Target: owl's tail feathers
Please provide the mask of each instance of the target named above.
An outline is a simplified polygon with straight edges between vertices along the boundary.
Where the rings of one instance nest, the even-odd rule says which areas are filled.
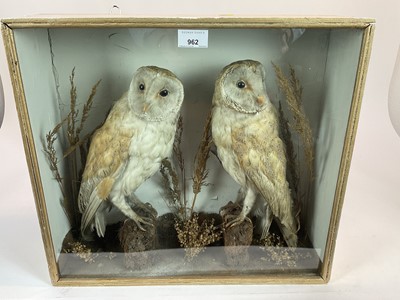
[[[291,226],[290,227],[278,222],[279,224],[279,226],[288,247],[297,247],[297,245],[298,239],[296,230]]]
[[[294,216],[293,209],[293,204],[292,206],[293,201],[291,197],[289,188],[287,182],[283,187],[283,191],[279,198],[277,196],[278,201],[276,201],[277,205],[277,208],[273,213],[278,221],[278,224],[285,240],[287,245],[290,247],[297,247],[297,243],[298,239],[297,234],[297,223]]]
[[[289,247],[297,247],[297,231],[295,225],[294,219],[290,213],[286,216],[284,220],[274,217],[272,212],[268,206],[265,211],[265,216],[263,219],[263,229],[262,233],[261,238],[262,239],[266,238],[269,234],[269,230],[273,219],[275,219],[286,242]]]
[[[95,226],[97,234],[99,237],[103,237],[105,236],[106,226],[105,213],[104,215],[103,210],[99,210],[96,212],[95,219]]]
[[[96,187],[91,194],[89,200],[88,205],[84,211],[83,211],[81,223],[81,234],[84,239],[89,241],[94,239],[92,233],[95,226],[98,236],[104,236],[105,228],[105,223],[103,211],[98,209],[104,201],[99,197],[97,191]]]
[[[279,218],[277,218],[278,220],[278,224],[285,240],[287,245],[290,247],[297,247],[297,240],[298,242],[297,233],[297,223],[295,219],[291,205],[285,209],[285,214],[281,214]],[[292,200],[289,197],[290,201]]]

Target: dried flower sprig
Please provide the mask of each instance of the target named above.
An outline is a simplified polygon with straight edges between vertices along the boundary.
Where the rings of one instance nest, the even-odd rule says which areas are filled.
[[[267,255],[266,257],[261,257],[261,260],[273,263],[277,266],[283,271],[288,269],[292,269],[296,268],[299,261],[312,258],[310,252],[303,253],[299,252],[297,248],[290,248],[286,247],[284,240],[278,235],[272,233],[267,236],[263,241],[263,245],[260,249],[264,250]]]
[[[184,221],[180,222],[176,220],[175,224],[175,228],[177,232],[179,241],[181,246],[185,248],[185,260],[189,262],[199,255],[203,250],[204,252],[206,246],[220,239],[221,237],[221,232],[214,224],[213,218],[210,222],[204,221],[199,225],[199,217],[197,213],[193,213],[191,218]]]
[[[100,255],[97,253],[93,253],[90,248],[78,241],[78,242],[67,243],[69,244],[67,245],[71,248],[66,250],[67,253],[72,253],[74,254],[85,262],[90,264],[95,262],[95,259]]]

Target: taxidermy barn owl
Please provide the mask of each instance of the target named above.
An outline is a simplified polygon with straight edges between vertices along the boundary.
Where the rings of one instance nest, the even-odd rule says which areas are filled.
[[[241,187],[238,200],[243,202],[243,208],[239,215],[228,222],[227,226],[237,225],[243,222],[255,205],[256,201],[261,201],[262,233],[262,238],[267,237],[273,217],[277,222],[288,246],[293,247],[297,246],[297,228],[292,209],[292,200],[289,185],[286,179],[286,157],[284,144],[279,137],[279,124],[276,110],[270,101],[266,92],[265,79],[265,71],[261,63],[249,59],[232,63],[224,68],[216,81],[213,99],[212,122],[212,134],[218,154],[224,168]]]
[[[131,208],[137,205],[143,205],[134,194],[135,190],[158,170],[163,159],[171,155],[178,117],[184,95],[183,84],[173,73],[168,70],[152,66],[146,66],[138,69],[133,76],[129,89],[113,106],[104,124],[94,134],[91,142],[78,198],[79,209],[82,214],[81,231],[83,238],[88,240],[92,239],[92,231],[96,230],[98,236],[103,237],[105,233],[106,223],[105,217],[112,205],[116,207],[127,217],[131,219],[143,230],[143,224],[150,224],[150,220],[140,216]]]

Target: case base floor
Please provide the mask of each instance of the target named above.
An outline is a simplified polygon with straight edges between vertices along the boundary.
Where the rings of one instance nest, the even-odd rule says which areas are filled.
[[[124,253],[120,245],[118,234],[122,222],[107,227],[106,236],[93,242],[83,242],[77,239],[75,232],[71,231],[66,235],[58,262],[61,277],[91,278],[96,277],[150,277],[212,275],[277,274],[316,274],[321,262],[317,250],[312,247],[309,242],[300,241],[298,248],[289,248],[281,246],[263,246],[256,240],[249,246],[224,246],[222,239],[207,247],[189,262],[185,257],[185,249],[180,247],[174,227],[174,214],[167,214],[157,218],[157,240],[155,249],[143,251]],[[202,218],[214,219],[217,226],[222,222],[217,214],[202,214]],[[278,235],[279,231],[273,225],[271,231]]]

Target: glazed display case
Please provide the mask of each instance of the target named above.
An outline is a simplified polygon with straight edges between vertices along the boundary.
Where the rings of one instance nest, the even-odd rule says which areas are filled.
[[[52,282],[57,285],[227,284],[302,283],[320,283],[329,281],[341,210],[343,203],[372,41],[374,19],[300,17],[296,18],[258,17],[166,18],[118,17],[61,17],[10,19],[2,20],[2,30],[31,180]],[[133,74],[142,66],[154,66],[170,70],[181,80],[184,90],[184,99],[176,121],[175,136],[169,156],[160,158],[158,170],[146,178],[134,191],[136,201],[129,204],[134,211],[151,221],[142,226],[128,218],[113,203],[111,196],[103,199],[107,206],[104,214],[106,227],[104,235],[94,230],[90,239],[82,235],[83,210],[78,200],[88,155],[96,131],[103,125],[113,106],[129,90]],[[272,212],[272,223],[265,232],[263,225],[271,199],[260,191],[255,204],[242,222],[229,222],[229,217],[238,216],[246,204],[240,196],[241,185],[227,172],[213,134],[213,97],[218,76],[226,65],[245,60],[260,62],[266,73],[263,81],[268,99],[274,107],[280,140],[284,146],[285,178],[290,190],[291,213],[295,223],[296,243],[290,243],[283,232],[281,218]],[[258,136],[259,140],[269,140],[271,136]]]

